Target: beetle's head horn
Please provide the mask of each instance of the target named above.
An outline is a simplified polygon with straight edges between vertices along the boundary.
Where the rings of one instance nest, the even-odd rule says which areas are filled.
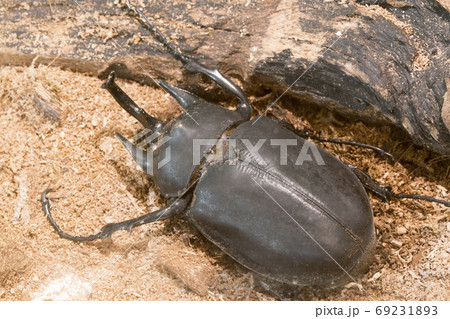
[[[153,160],[152,155],[151,153],[141,149],[133,144],[125,138],[120,134],[119,133],[115,133],[116,137],[118,138],[128,151],[136,162],[142,169],[143,171],[149,175],[152,175],[153,171]]]

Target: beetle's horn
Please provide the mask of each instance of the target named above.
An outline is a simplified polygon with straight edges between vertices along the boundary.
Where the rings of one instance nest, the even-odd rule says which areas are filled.
[[[146,112],[133,101],[115,82],[115,78],[116,74],[113,70],[109,75],[107,79],[101,86],[103,88],[109,91],[109,92],[122,108],[139,121],[144,127],[153,131],[154,132],[159,132],[165,123],[153,117]]]
[[[143,170],[143,171],[149,175],[152,175],[153,167],[152,162],[153,164],[153,159],[151,153],[141,149],[137,147],[125,138],[120,134],[119,133],[115,133],[116,137],[120,140],[127,150],[131,155],[136,162]]]
[[[206,102],[197,96],[189,92],[174,86],[164,81],[160,81],[160,85],[177,100],[180,105],[185,109],[187,109],[196,104],[202,103]]]

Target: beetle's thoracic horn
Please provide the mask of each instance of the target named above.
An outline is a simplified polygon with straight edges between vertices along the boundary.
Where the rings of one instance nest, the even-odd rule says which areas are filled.
[[[153,24],[145,15],[127,0],[124,7],[128,12],[133,13],[140,23],[151,32],[154,37],[165,46],[172,56],[183,63],[183,67],[190,72],[203,74],[207,76],[223,88],[227,90],[237,98],[238,98],[240,102],[236,107],[236,111],[242,115],[243,119],[248,120],[252,117],[252,108],[248,99],[243,90],[230,79],[222,74],[217,69],[209,68],[184,55],[171,43],[168,40]]]
[[[138,165],[142,168],[144,172],[148,174],[152,172],[153,166],[153,162],[151,156],[150,158],[148,152],[137,147],[125,138],[120,134],[119,133],[115,133],[116,137],[120,140],[127,150],[131,155]]]
[[[192,106],[199,103],[204,103],[206,102],[197,96],[189,92],[174,86],[164,81],[160,81],[159,84],[169,93],[173,96],[184,109],[188,109]]]
[[[105,89],[109,92],[122,108],[126,110],[129,114],[136,118],[144,127],[153,131],[153,132],[157,132],[164,126],[164,122],[161,121],[153,117],[146,112],[135,103],[115,82],[115,73],[116,72],[112,71],[105,82],[100,86]]]

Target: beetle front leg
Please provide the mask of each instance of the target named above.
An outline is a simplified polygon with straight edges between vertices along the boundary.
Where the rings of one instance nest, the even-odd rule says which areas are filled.
[[[392,186],[379,184],[370,176],[355,166],[350,164],[346,164],[358,178],[363,185],[366,190],[370,191],[381,198],[388,203],[392,198],[405,199],[411,199],[422,200],[439,203],[450,207],[450,202],[432,197],[414,194],[396,193],[392,192]]]
[[[193,73],[198,73],[206,75],[220,86],[228,91],[239,99],[240,103],[236,108],[237,112],[242,115],[243,119],[248,120],[251,118],[252,112],[252,108],[248,99],[244,91],[231,80],[215,68],[209,68],[188,57],[183,54],[171,43],[168,40],[153,24],[144,14],[127,0],[124,5],[123,8],[134,15],[143,26],[144,28],[148,29],[157,40],[163,44],[172,55],[173,57],[182,62],[185,69]]]
[[[41,196],[42,208],[48,220],[60,237],[77,242],[86,241],[91,241],[111,237],[112,234],[120,230],[126,230],[131,232],[133,228],[149,223],[170,218],[183,212],[186,207],[189,203],[192,197],[192,193],[189,192],[176,199],[172,204],[164,208],[139,217],[121,222],[108,224],[102,227],[99,233],[88,236],[75,236],[68,234],[62,230],[52,217],[50,210],[50,203],[46,195],[53,189],[46,189]]]

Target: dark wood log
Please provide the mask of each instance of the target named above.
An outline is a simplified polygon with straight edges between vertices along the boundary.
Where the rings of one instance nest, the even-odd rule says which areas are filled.
[[[279,95],[289,88],[286,95],[311,104],[325,107],[351,117],[373,122],[392,124],[405,130],[414,142],[442,154],[450,155],[450,16],[448,4],[434,0],[350,0],[337,2],[329,0],[265,0],[176,1],[142,0],[137,2],[161,30],[185,53],[210,66],[219,65],[221,70],[230,76],[240,79],[248,93],[253,94],[275,90]],[[40,56],[38,63],[48,64],[103,77],[113,68],[119,76],[153,85],[153,79],[162,78],[199,93],[204,90],[198,77],[187,74],[142,27],[121,11],[117,1],[87,0],[70,1],[52,0],[33,1],[26,4],[18,0],[11,0],[0,3],[1,28],[0,35],[0,64],[29,65],[36,55]]]

